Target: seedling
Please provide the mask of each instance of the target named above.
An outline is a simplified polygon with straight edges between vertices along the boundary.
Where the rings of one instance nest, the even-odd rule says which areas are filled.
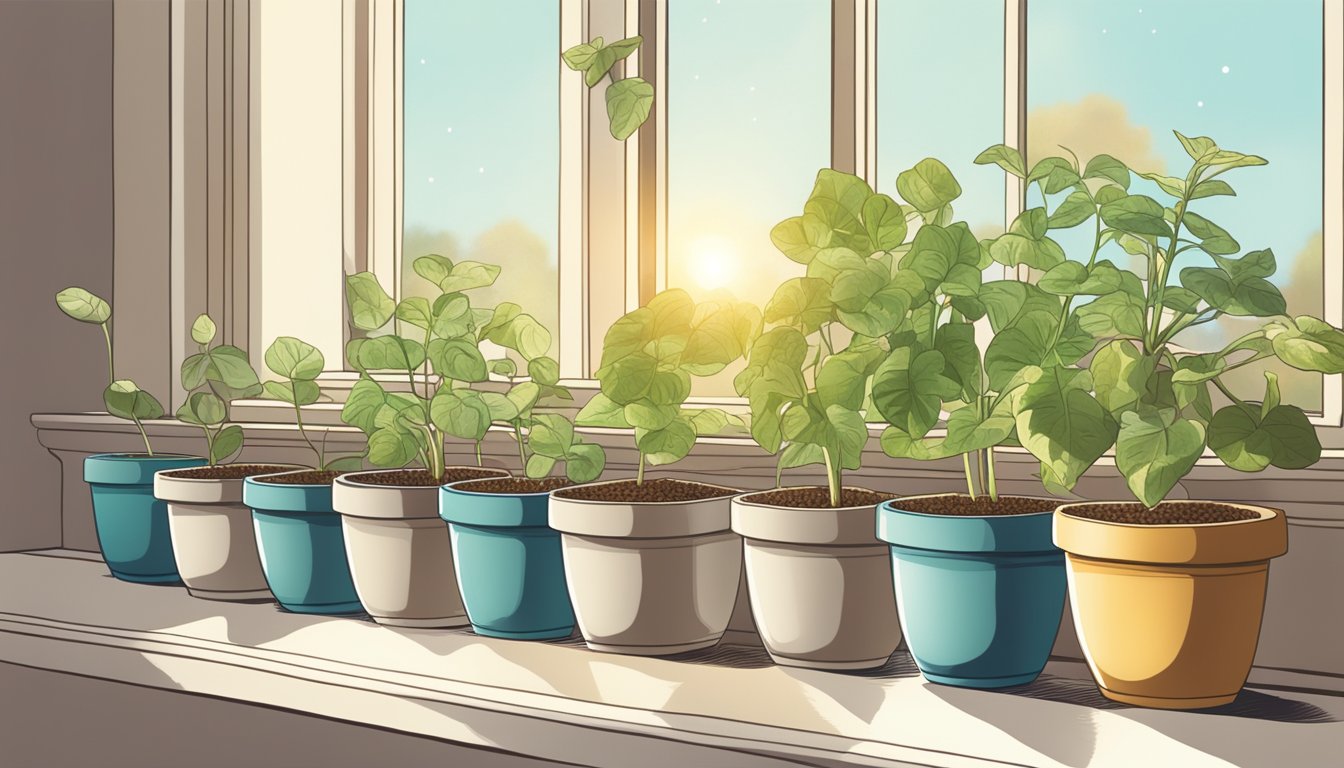
[[[144,443],[146,454],[150,456],[155,455],[142,421],[163,417],[164,408],[153,395],[141,389],[131,379],[118,379],[116,375],[111,330],[111,305],[105,300],[81,287],[69,287],[56,294],[56,302],[61,311],[77,321],[97,325],[101,328],[106,342],[109,383],[103,393],[104,404],[109,414],[134,423]]]
[[[216,325],[207,314],[200,314],[191,326],[191,337],[200,350],[184,360],[181,367],[181,382],[188,395],[176,414],[179,420],[202,428],[206,441],[208,462],[211,467],[224,461],[240,452],[244,439],[243,429],[238,425],[229,423],[232,402],[237,399],[254,397],[262,393],[262,387],[243,350],[233,345],[219,344],[211,347],[217,333]]]
[[[596,372],[601,388],[575,418],[578,425],[633,429],[639,460],[636,483],[643,486],[646,465],[667,465],[686,457],[700,435],[716,434],[730,424],[741,424],[739,419],[718,408],[690,409],[683,407],[690,394],[692,377],[714,375],[743,356],[762,327],[760,311],[750,303],[726,301],[696,304],[685,290],[671,289],[654,296],[647,305],[622,316],[605,334],[600,368]],[[554,432],[561,438],[568,434],[563,425]]]
[[[281,379],[263,383],[264,397],[288,403],[294,408],[296,424],[302,437],[315,456],[315,469],[322,471],[347,471],[360,469],[362,465],[362,455],[348,455],[328,459],[326,455],[327,430],[323,431],[321,445],[314,443],[303,420],[303,407],[321,401],[322,393],[317,380],[325,368],[325,357],[317,348],[295,337],[283,336],[277,338],[266,350],[264,360],[269,371]]]

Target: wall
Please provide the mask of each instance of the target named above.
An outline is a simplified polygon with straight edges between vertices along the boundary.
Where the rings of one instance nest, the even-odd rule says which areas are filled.
[[[54,293],[76,283],[112,299],[113,232],[112,85],[113,3],[96,0],[79,1],[5,0],[0,3],[0,265],[0,360],[5,370],[0,383],[0,479],[5,501],[0,507],[0,551],[60,545],[59,517],[48,512],[60,507],[61,466],[39,445],[28,414],[46,411],[100,410],[107,363],[98,329],[67,320],[54,305]]]

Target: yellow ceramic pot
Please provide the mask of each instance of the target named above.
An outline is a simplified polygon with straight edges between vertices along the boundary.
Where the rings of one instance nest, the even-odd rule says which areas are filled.
[[[1197,709],[1233,702],[1245,682],[1255,656],[1265,599],[1269,560],[1287,552],[1287,531],[1283,511],[1244,505],[1230,505],[1257,514],[1256,518],[1224,523],[1163,525],[1124,524],[1087,519],[1070,514],[1090,504],[1064,504],[1055,512],[1053,539],[1065,553],[1074,622],[1089,667],[1104,696],[1127,704],[1170,709]]]

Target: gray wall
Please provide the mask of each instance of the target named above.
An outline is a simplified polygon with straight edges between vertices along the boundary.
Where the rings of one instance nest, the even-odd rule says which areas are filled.
[[[112,85],[113,3],[109,0],[0,0],[0,268],[0,478],[0,551],[60,545],[60,516],[43,513],[60,504],[59,463],[39,445],[28,418],[32,412],[100,410],[106,365],[101,335],[95,327],[68,321],[55,307],[52,295],[70,284],[79,284],[112,299],[113,220]]]

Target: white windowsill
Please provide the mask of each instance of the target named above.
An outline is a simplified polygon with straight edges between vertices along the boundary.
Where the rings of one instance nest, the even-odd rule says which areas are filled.
[[[410,630],[381,627],[369,621],[288,614],[269,604],[229,604],[193,599],[180,588],[125,584],[110,577],[97,555],[51,550],[0,555],[0,583],[27,586],[0,591],[0,661],[51,670],[259,704],[582,765],[934,765],[938,766],[1319,765],[1344,742],[1344,697],[1285,690],[1248,689],[1233,705],[1202,714],[1124,708],[1101,699],[1079,664],[1053,661],[1039,682],[1009,694],[927,685],[902,650],[878,673],[848,675],[773,666],[760,648],[725,646],[671,660],[593,653],[578,641],[516,642],[479,637],[466,630]]]

